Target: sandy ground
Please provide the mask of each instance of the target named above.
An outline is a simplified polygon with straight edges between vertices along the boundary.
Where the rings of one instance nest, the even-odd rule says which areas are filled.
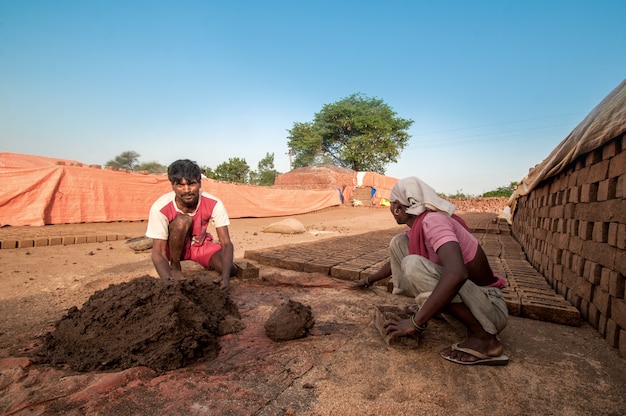
[[[79,373],[63,368],[32,364],[23,354],[73,306],[81,306],[95,291],[145,275],[156,276],[148,252],[134,253],[121,241],[0,250],[0,415],[68,414],[131,415],[179,414],[278,415],[434,415],[479,414],[520,415],[533,414],[556,415],[624,414],[626,407],[626,361],[589,326],[571,327],[513,317],[501,337],[511,361],[507,367],[466,367],[447,362],[438,355],[439,350],[463,337],[444,321],[432,320],[417,349],[388,348],[374,327],[371,313],[375,305],[409,305],[410,299],[392,296],[382,286],[366,291],[348,290],[346,282],[322,276],[262,267],[259,281],[233,280],[231,294],[247,327],[243,332],[223,337],[221,351],[217,359],[159,375],[145,366],[115,373]],[[236,247],[235,258],[241,261],[246,250],[314,241],[395,227],[387,209],[361,208],[338,208],[293,217],[305,224],[308,233],[293,235],[263,233],[262,228],[281,219],[234,219],[229,230]],[[311,335],[300,340],[279,343],[267,339],[262,326],[275,308],[289,299],[311,306],[316,322]],[[146,228],[143,222],[58,226],[53,233],[86,233],[88,229],[141,236]],[[34,230],[0,228],[0,238]],[[183,266],[186,274],[202,273],[201,269],[187,263]]]

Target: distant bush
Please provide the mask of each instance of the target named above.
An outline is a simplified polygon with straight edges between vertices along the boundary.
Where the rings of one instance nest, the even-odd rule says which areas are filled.
[[[475,197],[472,195],[463,193],[461,188],[461,190],[457,190],[456,192],[457,193],[445,195],[447,194],[440,194],[440,196],[441,196],[448,199],[467,199]]]
[[[507,186],[502,186],[497,188],[497,189],[486,192],[480,195],[476,195],[466,194],[462,192],[462,189],[458,190],[453,194],[439,194],[439,196],[448,199],[469,199],[479,197],[504,197],[509,198],[513,193],[515,189],[519,182],[512,182]]]
[[[494,190],[486,192],[481,196],[483,197],[510,197],[513,193],[515,189],[518,184],[518,182],[512,182],[507,186],[502,186]]]

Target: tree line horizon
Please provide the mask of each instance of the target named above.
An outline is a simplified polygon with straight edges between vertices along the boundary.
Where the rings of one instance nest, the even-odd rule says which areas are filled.
[[[330,165],[351,169],[355,171],[370,171],[384,175],[388,165],[396,162],[411,138],[407,131],[415,121],[399,117],[395,111],[381,99],[372,98],[360,93],[355,93],[334,103],[324,105],[310,122],[294,122],[292,127],[288,132],[287,142],[292,169],[309,166]],[[263,186],[272,186],[279,172],[274,168],[274,153],[268,153],[259,161],[256,170],[252,170],[244,158],[232,157],[213,168],[206,166],[200,166],[206,177],[217,180]],[[124,151],[113,159],[106,162],[105,166],[136,171],[146,171],[150,173],[167,173],[167,166],[155,161],[139,162],[140,155],[134,151]],[[508,186],[502,186],[479,196],[483,197],[504,196],[508,197],[512,194],[517,183],[512,181]],[[459,191],[447,197],[473,197]]]

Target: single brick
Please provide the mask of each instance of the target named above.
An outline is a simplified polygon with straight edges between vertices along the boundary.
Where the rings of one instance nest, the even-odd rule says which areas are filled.
[[[610,159],[617,155],[619,152],[619,141],[617,140],[612,140],[604,145],[602,148],[602,159],[605,160]]]
[[[614,271],[610,271],[609,276],[609,294],[616,298],[623,298],[625,289],[625,279],[623,275]]]
[[[617,178],[617,180],[615,198],[624,198],[626,195],[626,175],[622,175]]]
[[[606,267],[613,268],[615,264],[615,259],[618,254],[618,249],[607,244],[600,243],[593,241],[585,241],[583,245],[583,249],[586,256],[589,260],[597,262]]]
[[[607,321],[606,331],[605,338],[609,345],[614,348],[618,347],[619,339],[619,334],[620,328],[610,317]]]
[[[576,204],[580,202],[581,197],[580,196],[581,190],[581,186],[579,185],[574,185],[570,190],[568,201],[570,203]]]
[[[591,326],[595,329],[599,328],[598,327],[600,312],[592,303],[590,303],[588,309],[588,316],[587,320]]]
[[[17,245],[19,244],[18,241],[14,240],[1,240],[0,243],[0,249],[14,249],[19,246]]]
[[[34,246],[36,247],[40,247],[47,246],[48,244],[48,239],[46,238],[38,238],[34,240]]]
[[[76,243],[76,237],[74,236],[66,236],[64,237],[63,238],[63,245],[72,245]]]
[[[612,320],[614,320],[621,328],[626,328],[626,300],[615,298],[611,298],[611,312],[610,316]]]
[[[594,224],[593,222],[585,221],[580,221],[578,230],[576,234],[580,239],[585,240],[591,240],[593,236],[593,232]]]
[[[608,292],[603,290],[599,286],[594,287],[592,303],[600,312],[602,315],[609,316],[610,314],[611,302],[611,298]]]
[[[603,290],[607,292],[609,292],[609,285],[611,269],[604,267],[603,267],[601,271],[600,278],[599,287]]]
[[[94,235],[90,236],[87,236],[86,238],[86,242],[89,243],[94,243],[98,241],[97,238],[97,236],[93,236]]]
[[[623,274],[621,275],[626,275],[626,255],[624,255],[623,250],[615,249],[617,252],[613,269],[617,272]]]
[[[362,269],[360,268],[353,268],[345,266],[333,266],[330,272],[330,276],[341,279],[350,280],[358,280],[360,273]]]
[[[23,240],[17,241],[17,248],[25,248],[34,247],[34,240],[30,239],[26,239],[28,240]]]
[[[612,246],[617,246],[617,242],[618,234],[619,224],[614,222],[609,223],[609,224],[607,236],[607,243]]]
[[[258,279],[259,275],[259,268],[253,264],[248,262],[238,262],[237,264],[238,268],[237,275],[240,279]]]
[[[598,201],[603,201],[615,198],[616,189],[617,183],[617,178],[610,178],[599,182],[598,189],[598,193],[597,197]]]
[[[582,185],[581,196],[581,202],[585,203],[590,202],[596,202],[597,200],[597,195],[598,187],[597,183],[587,183],[589,184],[584,184]]]
[[[600,149],[595,149],[587,153],[587,154],[584,160],[585,166],[589,166],[590,167],[597,164],[601,161],[602,161],[602,150]]]
[[[99,242],[103,242],[107,241],[107,239],[105,235],[99,235],[96,237],[96,241]]]
[[[623,151],[614,157],[609,161],[609,167],[607,177],[612,178],[617,177],[626,173],[626,151]]]
[[[286,258],[284,259],[278,259],[276,264],[277,266],[276,267],[297,271],[303,271],[304,267],[304,263],[299,259],[290,258]]]
[[[580,306],[582,299],[574,290],[570,289],[571,290],[568,290],[566,299],[569,303],[569,304],[573,306],[578,310],[580,311]]]
[[[590,167],[589,176],[587,180],[594,183],[597,183],[604,180],[608,177],[609,169],[609,160],[605,160],[594,164]]]
[[[61,245],[63,242],[63,238],[61,237],[51,237],[49,240],[49,245],[52,246]]]
[[[330,275],[331,266],[327,266],[313,263],[305,263],[303,266],[303,272],[310,273],[318,273],[326,275]]]
[[[601,243],[608,243],[609,224],[611,223],[605,222],[593,222],[593,228],[592,237],[593,241]]]
[[[75,244],[83,244],[88,242],[86,236],[76,236],[75,239]]]
[[[588,281],[594,285],[599,285],[602,271],[602,267],[598,264],[592,261],[587,260],[585,263],[584,276]]]

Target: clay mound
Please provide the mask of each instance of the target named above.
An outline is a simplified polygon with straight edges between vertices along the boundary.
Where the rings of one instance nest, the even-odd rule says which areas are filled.
[[[306,336],[315,323],[310,306],[306,306],[293,300],[289,300],[277,308],[268,319],[265,324],[266,335],[271,339],[275,341],[284,341],[296,339]]]
[[[32,361],[57,365],[66,364],[76,371],[123,369],[138,366],[147,366],[158,372],[180,368],[199,360],[215,358],[220,350],[217,336],[242,329],[238,308],[208,277],[197,277],[181,281],[170,281],[144,276],[94,293],[80,309],[72,307],[65,316],[55,324],[55,330],[45,335],[42,344],[35,353]]]

